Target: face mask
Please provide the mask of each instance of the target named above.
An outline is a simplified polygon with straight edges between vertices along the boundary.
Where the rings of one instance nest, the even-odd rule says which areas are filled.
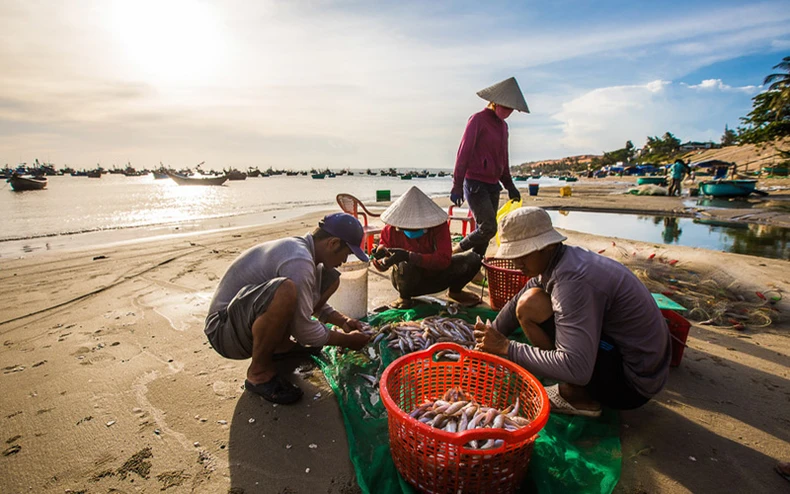
[[[403,233],[410,239],[414,239],[418,238],[422,236],[426,233],[427,229],[413,230],[405,230],[404,228]]]
[[[496,105],[496,107],[493,112],[495,112],[497,117],[501,118],[503,120],[510,116],[511,113],[513,113],[513,109],[502,106]]]

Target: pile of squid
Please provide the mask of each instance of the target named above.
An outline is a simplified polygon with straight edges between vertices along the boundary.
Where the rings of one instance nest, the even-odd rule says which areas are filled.
[[[443,342],[452,342],[469,349],[474,348],[475,342],[473,325],[461,319],[439,316],[430,316],[420,320],[390,323],[382,325],[377,334],[372,328],[368,334],[372,335],[371,344],[375,346],[382,340],[388,341],[388,347],[392,349],[399,349],[404,354],[425,349],[436,343]],[[438,352],[445,353],[448,357],[459,356],[456,352]]]
[[[502,410],[478,404],[471,395],[467,394],[459,387],[454,387],[447,390],[442,398],[434,400],[426,400],[409,413],[410,417],[430,426],[451,433],[458,433],[473,429],[496,428],[513,431],[530,424],[530,420],[518,415],[519,409],[519,401],[517,396],[515,403]],[[472,440],[467,446],[472,449],[485,449],[498,448],[503,444],[502,440],[489,439],[485,441]]]

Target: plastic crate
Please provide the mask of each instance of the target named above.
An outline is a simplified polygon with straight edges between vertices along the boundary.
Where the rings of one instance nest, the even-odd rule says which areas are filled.
[[[690,328],[690,322],[673,310],[662,309],[661,312],[667,323],[671,337],[671,350],[672,356],[670,366],[675,367],[679,366],[681,362]]]
[[[487,274],[490,305],[494,310],[499,310],[526,285],[529,278],[520,271],[515,268],[513,261],[509,259],[487,258],[482,262]]]
[[[516,490],[526,474],[535,438],[548,421],[550,404],[545,390],[538,380],[523,368],[509,361],[487,353],[470,351],[451,343],[439,343],[425,350],[405,355],[396,360],[385,370],[380,381],[380,395],[387,411],[390,445],[393,460],[400,474],[419,491],[431,493],[510,493]],[[412,418],[408,414],[426,399],[440,398],[448,389],[457,386],[470,394],[482,405],[504,409],[518,398],[520,405],[519,415],[531,420],[531,424],[514,431],[487,428],[451,433],[431,427]],[[501,439],[503,444],[493,449],[473,449],[468,445],[471,440]],[[459,352],[460,358],[458,362],[434,361],[435,352],[447,349]]]

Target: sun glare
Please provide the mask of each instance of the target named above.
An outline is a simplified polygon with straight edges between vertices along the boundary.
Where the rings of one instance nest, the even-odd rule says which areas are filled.
[[[220,19],[213,7],[205,2],[182,0],[154,1],[150,0],[140,0],[133,2],[115,2],[112,6],[110,21],[112,35],[118,40],[122,50],[122,58],[130,64],[131,71],[150,83],[160,86],[203,85],[215,81],[220,73],[226,43],[224,37]]]

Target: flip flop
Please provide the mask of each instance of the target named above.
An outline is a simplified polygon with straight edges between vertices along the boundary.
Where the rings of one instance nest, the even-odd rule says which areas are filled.
[[[448,292],[448,298],[453,300],[460,305],[464,307],[470,308],[478,305],[483,301],[480,297],[472,293],[465,292],[461,292],[458,297],[454,296]]]
[[[294,348],[285,352],[275,353],[272,357],[274,361],[282,360],[294,357],[317,356],[321,353],[323,347],[307,347],[297,344]]]
[[[559,383],[545,388],[551,403],[551,412],[572,415],[576,415],[590,417],[599,417],[602,413],[600,407],[596,410],[589,410],[577,409],[561,396],[559,389]]]
[[[790,473],[784,469],[779,465],[781,464],[777,464],[774,468],[775,471],[786,480],[790,481]],[[788,463],[784,463],[783,465],[789,465]]]
[[[268,401],[275,403],[284,405],[291,404],[297,401],[303,396],[303,392],[300,388],[278,374],[276,374],[272,379],[264,383],[254,384],[245,379],[245,389],[264,398]]]

